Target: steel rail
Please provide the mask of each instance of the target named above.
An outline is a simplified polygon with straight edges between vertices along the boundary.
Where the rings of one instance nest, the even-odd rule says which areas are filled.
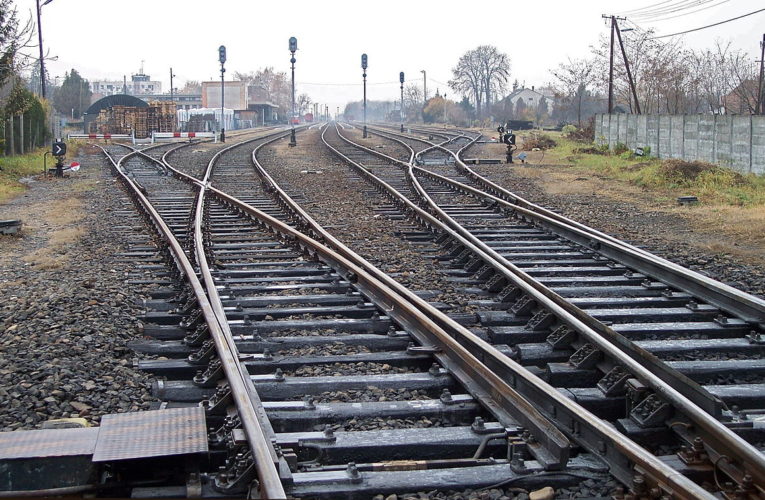
[[[529,449],[545,467],[554,470],[563,467],[568,459],[570,445],[568,439],[546,418],[495,373],[484,365],[448,333],[437,326],[396,292],[384,286],[371,276],[363,280],[371,264],[363,260],[360,266],[304,234],[227,194],[216,189],[209,181],[211,170],[207,170],[205,177],[200,180],[178,171],[165,161],[166,166],[187,180],[205,188],[220,199],[277,229],[287,239],[298,241],[301,247],[339,269],[343,269],[351,281],[401,324],[421,333],[419,340],[425,345],[437,345],[440,351],[433,354],[449,367],[453,376],[470,387],[477,398],[490,408],[507,425],[519,422],[532,432],[537,441],[529,444]],[[279,191],[280,199],[301,218],[311,221],[323,238],[335,239],[319,226],[268,176],[274,188]],[[277,136],[257,146],[253,154],[253,160],[260,167],[255,157],[261,147],[282,137]],[[351,257],[360,258],[343,246]],[[239,145],[235,145],[218,152],[220,154]],[[216,162],[214,157],[210,162],[210,167]]]
[[[603,351],[613,356],[641,380],[687,416],[695,424],[713,453],[736,460],[738,464],[726,461],[718,466],[740,482],[748,470],[760,489],[765,489],[765,456],[714,417],[719,415],[718,398],[710,395],[702,388],[683,375],[667,368],[654,356],[588,315],[525,273],[471,234],[439,208],[420,185],[421,193],[436,212],[454,229],[473,242],[498,262],[538,293],[528,293],[539,303],[546,307]],[[422,168],[409,165],[410,181],[417,183],[413,172],[420,172],[435,177],[464,191],[475,195],[490,196],[476,189]],[[531,212],[495,197],[491,197],[494,202],[510,205],[511,209],[527,213]],[[383,154],[358,145],[374,155]],[[556,305],[551,310],[547,307],[551,301]],[[540,294],[550,300],[538,300]],[[554,311],[566,311],[563,316]],[[737,471],[736,464],[743,469]],[[628,357],[621,355],[622,350]],[[576,322],[565,318],[573,318]],[[581,329],[575,325],[586,327]]]
[[[447,224],[487,252],[509,269],[514,274],[540,292],[548,297],[591,329],[621,350],[660,379],[671,385],[694,404],[716,418],[720,418],[724,404],[720,399],[714,396],[684,375],[675,370],[670,369],[652,354],[617,333],[611,328],[602,323],[551,290],[500,255],[490,247],[467,231],[437,206],[418,182],[414,182],[417,173],[428,176],[441,183],[474,197],[486,199],[497,206],[529,217],[557,231],[559,225],[543,216],[539,216],[530,210],[513,204],[472,187],[426,169],[412,165],[405,167],[410,170],[411,181],[416,184],[419,193]],[[453,154],[439,145],[435,145],[427,150],[438,148]],[[395,138],[397,134],[389,134],[384,132],[385,136]],[[592,336],[582,331],[590,342]],[[372,128],[371,133],[380,133]],[[478,139],[474,138],[471,143]]]
[[[244,380],[244,390],[235,392],[232,386],[232,397],[253,409],[248,415],[253,432],[246,432],[245,419],[241,417],[253,455],[258,476],[261,496],[267,499],[277,499],[286,497],[279,466],[280,457],[276,452],[271,439],[266,439],[266,435],[273,438],[274,432],[263,408],[261,400],[245,366],[238,363],[239,376]],[[210,301],[214,314],[219,326],[224,333],[227,344],[232,351],[238,353],[223,305],[210,270],[204,250],[203,218],[205,195],[210,190],[210,178],[213,169],[222,154],[248,143],[274,137],[273,141],[290,133],[282,131],[249,139],[223,148],[216,152],[208,163],[203,179],[199,180],[172,167],[167,160],[167,156],[175,150],[169,151],[163,155],[161,162],[176,175],[199,187],[200,193],[196,202],[196,214],[194,222],[194,245],[197,261]]]
[[[135,151],[123,157],[114,165],[124,181],[133,191],[171,249],[179,269],[187,278],[201,309],[217,351],[227,380],[231,388],[232,399],[237,409],[244,431],[254,455],[262,498],[275,499],[286,498],[279,473],[273,459],[276,455],[271,442],[267,440],[261,422],[262,406],[258,408],[259,399],[253,399],[254,385],[246,369],[239,360],[239,355],[226,321],[222,321],[220,315],[222,308],[213,306],[216,300],[220,305],[220,298],[215,294],[213,299],[208,297],[190,261],[172,232],[134,182],[126,175],[121,166],[126,159],[141,152]],[[195,238],[197,259],[208,293],[216,288],[208,269],[204,268],[205,258],[201,245],[195,228]],[[200,219],[202,195],[198,196],[196,219]],[[197,182],[200,191],[204,191],[204,185]],[[160,162],[150,156],[143,154],[147,158]]]
[[[663,485],[670,491],[687,498],[713,498],[709,493],[670,467],[596,416],[564,396],[556,389],[529,372],[525,368],[506,357],[484,342],[482,346],[497,357],[486,355],[484,361],[504,375],[509,376],[517,389],[521,380],[531,389],[538,391],[533,399],[555,421],[575,437],[578,442],[591,452],[606,459],[617,477],[626,484],[631,484],[632,472],[622,463],[625,456],[648,473],[658,484]],[[362,167],[325,141],[327,146],[366,177],[397,199],[407,213],[414,214],[421,223],[432,230],[436,228],[450,235],[512,281],[518,281],[504,266],[469,240],[409,200],[365,168]],[[566,312],[520,280],[517,285],[532,296],[537,295],[558,317],[567,317]],[[344,137],[338,132],[338,136],[345,141],[377,156],[383,156],[397,163],[403,163],[391,157],[356,144]],[[587,330],[586,326],[571,317],[570,326],[578,330]],[[449,318],[438,311],[432,311],[435,316]],[[414,296],[412,302],[428,304]],[[612,349],[608,343],[600,342],[606,350]],[[612,455],[613,450],[622,455],[621,459]],[[562,415],[555,409],[564,409],[567,415]],[[631,359],[626,357],[625,362],[630,365]],[[530,393],[521,391],[528,398]],[[498,361],[496,357],[506,358]],[[593,332],[592,337],[599,337]]]
[[[458,151],[453,152],[445,148],[440,148],[455,158],[455,164],[473,180],[483,185],[494,194],[494,199],[510,200],[513,205],[527,209],[527,215],[550,227],[562,231],[567,238],[617,260],[645,274],[657,277],[668,284],[691,293],[715,306],[748,322],[765,328],[765,300],[759,298],[679,265],[592,228],[537,205],[511,192],[477,173],[460,159],[461,154],[478,140],[478,136]]]

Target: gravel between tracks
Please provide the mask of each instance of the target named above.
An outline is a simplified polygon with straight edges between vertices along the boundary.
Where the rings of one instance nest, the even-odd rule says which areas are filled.
[[[126,345],[129,340],[140,338],[139,308],[134,304],[139,295],[134,287],[125,285],[126,274],[132,264],[119,261],[115,254],[126,250],[128,242],[117,227],[126,223],[113,211],[125,208],[120,201],[122,194],[101,157],[96,152],[81,158],[82,170],[68,178],[31,180],[29,191],[3,206],[4,218],[19,218],[25,223],[21,236],[0,236],[0,325],[3,331],[0,341],[0,430],[35,429],[48,419],[80,416],[95,425],[103,414],[148,409],[151,400],[149,376],[132,368],[133,353]]]
[[[300,203],[314,218],[355,251],[385,272],[395,274],[397,281],[414,290],[442,290],[433,300],[443,302],[454,306],[453,311],[473,311],[468,301],[477,298],[461,292],[447,280],[434,263],[422,257],[414,246],[402,239],[398,232],[418,229],[410,227],[410,223],[391,220],[374,212],[374,203],[388,203],[376,193],[372,199],[364,193],[372,189],[370,185],[353,176],[347,165],[339,161],[323,144],[318,130],[311,130],[301,134],[297,147],[289,148],[285,139],[263,149],[258,157],[263,166],[290,195],[300,194],[305,201]],[[321,174],[307,174],[300,171],[321,169]],[[306,165],[306,157],[312,158],[312,165]]]

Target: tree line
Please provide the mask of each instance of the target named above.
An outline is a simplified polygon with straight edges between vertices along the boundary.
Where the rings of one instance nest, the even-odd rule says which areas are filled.
[[[34,30],[30,20],[24,23],[20,20],[16,9],[10,0],[0,0],[0,149],[3,154],[10,155],[27,151],[45,144],[51,138],[47,122],[48,104],[38,98],[26,88],[26,83],[20,75],[22,71],[30,67],[31,59],[24,55],[23,50],[31,46]]]

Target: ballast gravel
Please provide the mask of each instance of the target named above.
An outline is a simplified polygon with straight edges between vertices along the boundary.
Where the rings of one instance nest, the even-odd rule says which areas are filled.
[[[120,227],[127,224],[119,211],[129,206],[101,157],[94,151],[80,158],[82,170],[64,179],[40,179],[31,181],[28,191],[3,206],[4,217],[22,219],[24,227],[19,236],[0,236],[0,376],[0,431],[38,428],[49,419],[83,417],[90,425],[97,424],[103,414],[147,410],[152,401],[149,376],[133,368],[134,353],[127,346],[127,342],[141,337],[138,306],[139,290],[125,284],[131,263],[121,261],[115,254],[125,251],[130,243]]]
[[[555,211],[560,214],[633,244],[664,258],[746,292],[765,298],[765,271],[761,266],[750,264],[732,256],[708,250],[693,241],[694,232],[687,221],[678,216],[644,207],[636,203],[614,200],[595,194],[547,194],[543,188],[544,178],[536,179],[523,176],[521,172],[507,165],[482,165],[474,167],[476,171],[518,195],[537,204]],[[677,235],[688,235],[683,238]]]

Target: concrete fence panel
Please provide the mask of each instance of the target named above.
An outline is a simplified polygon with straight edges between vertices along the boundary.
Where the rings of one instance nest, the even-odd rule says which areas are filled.
[[[694,160],[698,159],[698,148],[699,126],[699,115],[684,115],[684,130],[683,134],[684,138],[684,154],[683,158],[689,160]]]
[[[675,158],[684,158],[684,115],[670,115],[670,124],[669,128],[670,132],[669,143],[670,147],[668,157]]]
[[[618,142],[625,144],[627,143],[627,133],[628,129],[627,125],[628,119],[628,114],[617,114],[618,126]]]
[[[659,120],[658,115],[646,115],[646,135],[647,139],[645,144],[651,148],[651,154],[654,156],[658,156],[659,152]]]
[[[732,117],[723,115],[715,115],[715,158],[714,163],[728,167],[733,167],[732,158]]]
[[[760,175],[765,174],[765,116],[752,116],[751,143],[751,170],[752,172]]]
[[[627,147],[634,150],[638,146],[637,141],[637,115],[629,114],[627,117],[626,132],[627,130],[626,136],[625,143]]]
[[[747,173],[751,171],[751,143],[752,121],[751,116],[733,116],[731,119],[731,155],[732,167],[738,171],[743,173]]]
[[[635,115],[637,128],[636,133],[636,141],[635,147],[642,147],[649,146],[647,135],[647,115]]]
[[[697,159],[702,161],[711,162],[715,162],[715,117],[712,115],[700,115],[698,125],[698,150]]]
[[[670,115],[659,115],[659,150],[657,156],[660,158],[669,158],[671,151],[670,143],[671,137],[671,126]]]
[[[732,168],[743,173],[765,174],[765,116],[735,115],[658,115],[598,114],[595,119],[595,128],[596,140],[599,144],[607,144],[612,148],[619,143],[625,144],[631,149],[648,146],[652,155],[661,158],[682,158],[690,161],[699,160],[713,163]]]

